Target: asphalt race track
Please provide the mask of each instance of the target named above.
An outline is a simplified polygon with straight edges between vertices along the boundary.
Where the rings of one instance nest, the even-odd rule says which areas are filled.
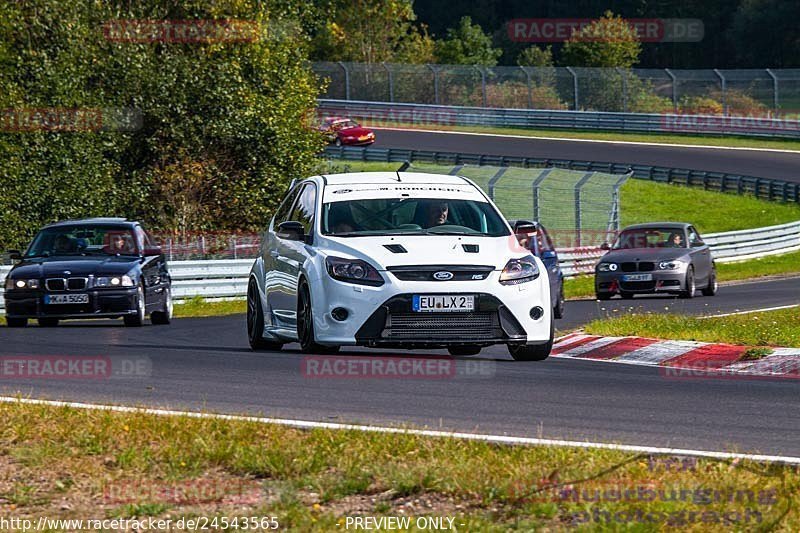
[[[663,375],[655,368],[599,362],[551,359],[536,363],[511,362],[503,346],[486,349],[478,357],[461,359],[455,364],[458,371],[440,378],[325,378],[304,373],[304,356],[295,345],[286,345],[284,352],[252,352],[247,345],[243,315],[214,318],[178,319],[169,326],[122,327],[120,321],[72,322],[57,328],[0,329],[0,345],[5,359],[28,355],[109,358],[114,373],[73,379],[21,379],[4,374],[0,386],[3,395],[224,412],[323,421],[425,426],[436,429],[474,431],[485,433],[800,456],[800,396],[796,380],[682,379]],[[603,302],[569,302],[567,309],[569,320],[558,323],[561,328],[630,306],[656,311],[664,309],[701,313],[796,303],[800,279],[723,287],[717,297],[686,300],[656,298]],[[361,361],[373,354],[383,361],[399,351],[345,350],[337,358],[351,356]],[[436,352],[403,352],[410,358]]]
[[[800,152],[786,152],[759,150],[731,150],[685,146],[634,144],[512,137],[472,134],[467,135],[450,133],[407,130],[393,130],[376,128],[377,140],[373,146],[377,148],[395,148],[540,158],[565,159],[659,166],[721,172],[800,182]]]

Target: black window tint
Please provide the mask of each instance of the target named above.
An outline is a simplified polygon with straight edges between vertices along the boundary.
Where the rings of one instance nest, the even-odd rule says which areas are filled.
[[[537,233],[537,240],[540,252],[550,251],[554,250],[552,242],[548,234],[544,228],[540,227]]]
[[[282,222],[289,220],[288,216],[295,199],[300,188],[301,187],[294,187],[289,193],[281,204],[277,210],[275,214],[274,222],[275,228]]]
[[[310,234],[313,224],[316,196],[316,187],[310,183],[306,184],[299,196],[295,206],[289,219],[293,221],[299,222],[304,226],[305,234]]]

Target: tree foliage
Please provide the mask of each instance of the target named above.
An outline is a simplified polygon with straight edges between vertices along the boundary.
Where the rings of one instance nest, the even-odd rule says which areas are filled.
[[[478,24],[473,24],[470,16],[463,16],[456,27],[448,29],[446,38],[435,42],[435,55],[438,63],[447,64],[457,64],[491,66],[495,66],[502,52],[501,50],[492,46],[492,37],[486,34]]]
[[[16,131],[7,127],[0,135],[0,246],[20,246],[43,223],[67,217],[124,216],[143,218],[151,227],[165,230],[256,229],[262,227],[291,178],[309,173],[324,142],[306,123],[316,104],[319,84],[306,65],[307,49],[303,26],[308,24],[308,13],[288,2],[253,2],[245,0],[169,3],[150,1],[87,2],[83,0],[35,0],[0,4],[0,83],[3,87],[0,104],[6,110],[45,108],[135,109],[141,116],[141,128],[124,133],[107,127],[86,131]],[[252,23],[253,39],[240,42],[130,42],[108,39],[103,27],[108,21],[240,19]]]
[[[565,44],[562,50],[561,61],[565,66],[582,67],[616,67],[629,68],[638,62],[641,46],[635,30],[621,16],[614,16],[612,12],[608,11],[600,18],[576,32],[572,36]]]

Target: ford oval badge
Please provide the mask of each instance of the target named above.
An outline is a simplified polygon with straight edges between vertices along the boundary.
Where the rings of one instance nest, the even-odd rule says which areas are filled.
[[[453,278],[453,274],[451,272],[447,271],[438,271],[433,274],[433,278],[440,281],[444,281],[449,280]]]

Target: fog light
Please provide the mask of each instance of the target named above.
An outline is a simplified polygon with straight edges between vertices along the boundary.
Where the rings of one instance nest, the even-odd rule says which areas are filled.
[[[337,307],[331,311],[331,315],[335,320],[340,321],[344,321],[348,318],[349,314],[347,310],[341,307]]]
[[[533,320],[537,320],[541,318],[544,314],[544,311],[542,307],[536,306],[530,310],[530,316]]]

